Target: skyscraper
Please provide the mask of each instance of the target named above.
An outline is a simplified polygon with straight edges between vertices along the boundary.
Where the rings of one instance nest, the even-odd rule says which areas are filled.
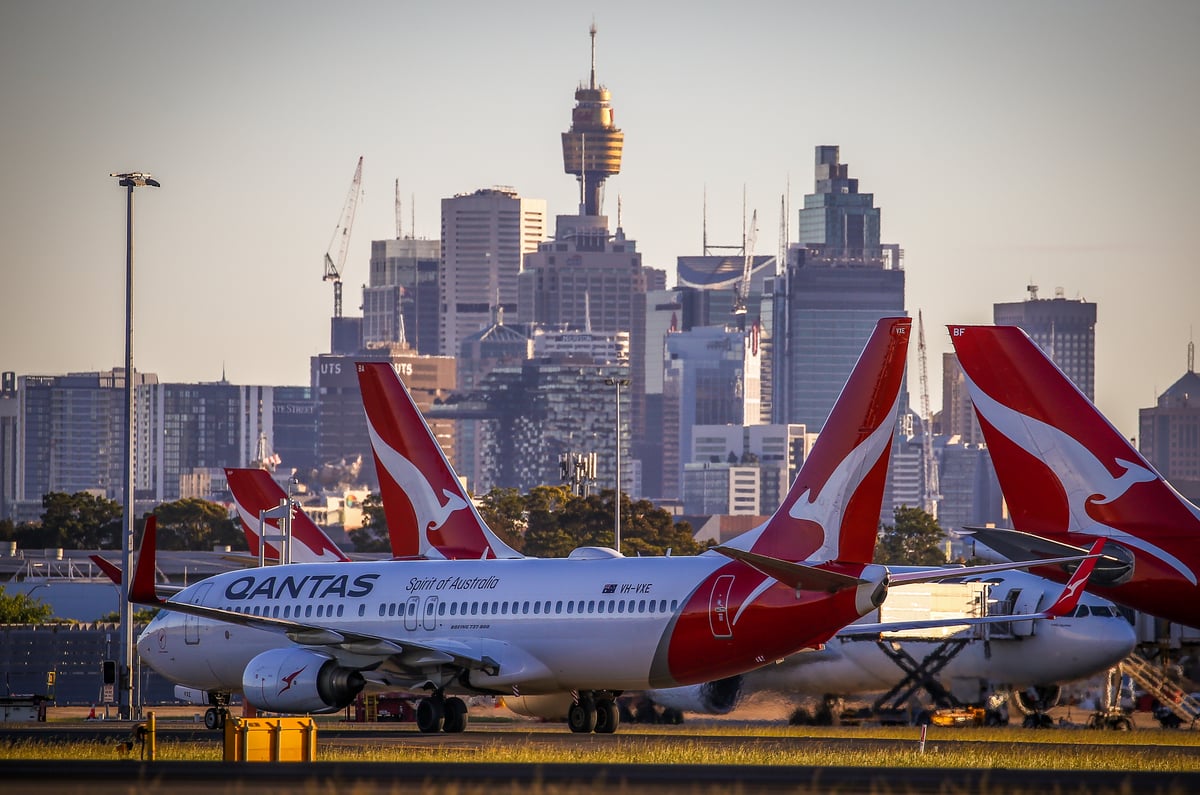
[[[1139,450],[1170,484],[1193,502],[1200,502],[1200,377],[1194,370],[1194,346],[1189,342],[1187,372],[1157,398],[1156,407],[1139,410]]]
[[[439,310],[438,279],[440,260],[440,241],[407,238],[372,241],[369,283],[363,290],[363,343],[367,347],[380,343],[394,343],[405,342],[419,353],[426,355],[437,355],[439,342]]]
[[[525,254],[534,250],[546,234],[546,204],[544,200],[523,199],[511,188],[495,187],[442,200],[441,265],[439,276],[440,314],[439,353],[444,356],[456,356],[463,339],[487,327],[492,321],[492,307],[501,307],[511,316],[517,315],[517,280]]]
[[[1029,298],[1023,302],[995,303],[993,309],[995,325],[1013,325],[1022,328],[1089,399],[1094,401],[1095,361],[1095,325],[1097,318],[1097,304],[1080,300],[1069,300],[1064,297],[1062,288],[1056,288],[1054,299],[1039,299],[1037,285],[1028,285]]]
[[[904,315],[904,272],[901,267],[902,252],[898,245],[880,243],[880,209],[874,206],[873,195],[859,192],[858,180],[848,177],[848,166],[839,162],[839,149],[835,146],[816,147],[815,190],[806,196],[799,214],[799,242],[790,246],[785,276],[775,280],[773,372],[775,423],[804,423],[810,431],[820,431],[878,318]]]

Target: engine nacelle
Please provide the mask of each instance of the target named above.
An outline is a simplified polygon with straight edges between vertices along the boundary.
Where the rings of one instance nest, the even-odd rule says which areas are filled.
[[[514,713],[524,716],[552,720],[564,720],[575,699],[569,692],[543,695],[521,696],[505,695],[503,699],[505,706]]]
[[[1038,685],[1022,690],[1015,690],[1011,692],[1012,701],[1020,712],[1025,715],[1030,715],[1039,712],[1043,712],[1057,705],[1060,699],[1062,690],[1060,685]]]
[[[742,695],[742,676],[734,676],[723,679],[692,686],[684,686],[647,691],[646,695],[657,704],[664,707],[684,711],[715,715],[725,715],[736,707]]]
[[[359,671],[341,666],[331,656],[302,648],[284,648],[267,651],[253,658],[244,671],[242,684],[245,699],[257,709],[292,714],[320,714],[336,712],[349,705],[365,685],[365,679]]]

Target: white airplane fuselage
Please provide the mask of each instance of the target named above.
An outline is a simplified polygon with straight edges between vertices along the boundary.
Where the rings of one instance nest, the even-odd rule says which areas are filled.
[[[448,561],[433,560],[281,565],[220,574],[189,586],[174,597],[138,638],[141,659],[174,682],[211,691],[239,692],[248,663],[265,650],[297,647],[283,632],[170,611],[169,604],[182,602],[390,640],[396,647],[389,651],[321,640],[307,647],[369,672],[368,681],[395,686],[423,686],[411,673],[428,655],[431,675],[439,666],[438,652],[494,660],[495,672],[472,671],[469,681],[435,682],[454,691],[545,693],[577,689],[642,689],[700,682],[743,672],[825,641],[842,626],[869,612],[885,577],[882,567],[857,567],[868,583],[834,594],[795,591],[737,561],[712,553],[693,557]],[[404,659],[406,675],[389,666],[389,659]]]
[[[1137,641],[1132,625],[1106,601],[1086,594],[1079,604],[1088,611],[1077,610],[1075,615],[1034,621],[1032,634],[1021,635],[1009,633],[995,627],[966,629],[945,638],[920,639],[909,636],[883,636],[883,642],[896,641],[907,654],[919,662],[935,652],[947,639],[956,638],[970,639],[935,676],[948,688],[963,682],[1018,687],[1069,682],[1097,674],[1120,662],[1131,653]],[[744,677],[744,692],[769,690],[816,696],[833,693],[845,695],[884,692],[898,683],[906,674],[874,641],[841,637],[832,639],[824,648],[792,655],[781,663],[754,670]]]

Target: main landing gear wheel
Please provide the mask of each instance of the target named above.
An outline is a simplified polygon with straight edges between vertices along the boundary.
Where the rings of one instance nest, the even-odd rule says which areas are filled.
[[[424,733],[436,733],[443,729],[445,718],[445,712],[443,699],[439,697],[427,697],[420,700],[417,707],[416,716],[417,728]]]
[[[595,711],[596,716],[594,730],[597,733],[612,733],[616,731],[620,719],[619,710],[615,702],[609,699],[601,699],[596,702]]]
[[[591,733],[597,729],[597,710],[595,702],[588,698],[572,704],[568,711],[568,725],[573,733]]]
[[[206,729],[213,730],[223,729],[226,721],[227,712],[224,708],[210,707],[205,711],[204,721]]]
[[[444,705],[444,714],[443,731],[447,733],[460,733],[466,729],[468,722],[468,709],[466,704],[461,698],[453,697],[445,700]]]

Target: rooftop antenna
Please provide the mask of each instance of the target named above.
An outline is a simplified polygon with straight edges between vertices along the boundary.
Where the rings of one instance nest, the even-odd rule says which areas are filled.
[[[415,193],[410,195],[410,236],[415,239]]]
[[[702,213],[702,249],[703,255],[708,256],[707,231],[707,189],[705,184],[703,188]]]
[[[400,179],[396,178],[396,239],[399,240],[404,237],[403,220],[404,215],[400,212]]]
[[[596,49],[595,44],[597,29],[594,19],[589,29],[591,41],[591,66],[589,87],[594,90],[596,87]]]
[[[622,226],[622,198],[619,193],[617,201],[617,223],[616,225],[619,230]]]
[[[1193,373],[1194,371],[1195,346],[1194,341],[1190,340],[1188,345],[1187,364],[1187,373]]]

